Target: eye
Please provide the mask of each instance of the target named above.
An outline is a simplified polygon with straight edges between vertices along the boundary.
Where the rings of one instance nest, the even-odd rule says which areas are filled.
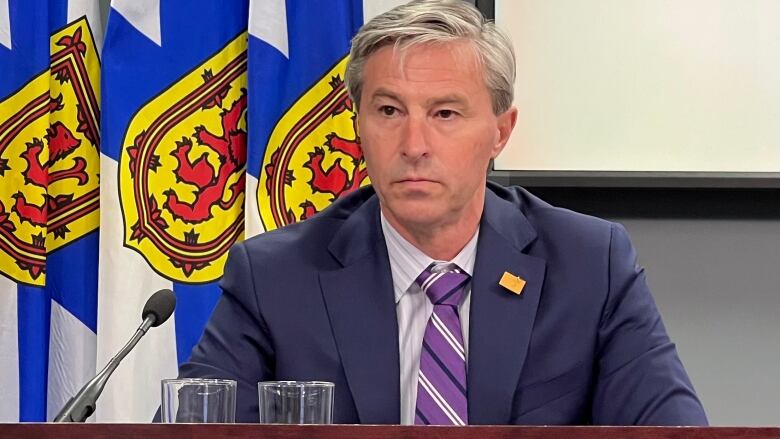
[[[454,118],[457,114],[458,113],[453,110],[447,109],[444,109],[437,111],[436,116],[442,119],[448,120]]]
[[[385,105],[380,107],[380,112],[385,116],[392,116],[396,115],[397,111],[398,110],[394,107],[387,105]]]

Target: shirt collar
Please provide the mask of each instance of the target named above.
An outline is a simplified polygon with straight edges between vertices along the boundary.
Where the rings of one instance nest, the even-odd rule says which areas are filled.
[[[438,261],[428,256],[408,241],[389,223],[380,209],[381,217],[381,225],[387,248],[393,281],[394,285],[401,288],[394,288],[396,304],[408,292],[414,284],[415,279],[433,262],[447,262],[454,263],[466,273],[473,277],[476,252],[476,246],[479,234],[479,226],[470,240],[458,254],[451,261]]]

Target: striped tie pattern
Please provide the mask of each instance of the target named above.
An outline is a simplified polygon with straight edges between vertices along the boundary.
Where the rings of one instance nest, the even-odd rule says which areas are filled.
[[[463,287],[471,277],[453,264],[438,266],[432,264],[415,280],[435,306],[425,330],[421,352],[415,418],[415,425],[468,425],[467,412],[466,360],[458,307],[463,291]]]

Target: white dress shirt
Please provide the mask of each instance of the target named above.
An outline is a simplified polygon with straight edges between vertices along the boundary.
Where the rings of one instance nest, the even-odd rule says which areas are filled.
[[[394,287],[399,335],[400,382],[400,422],[404,425],[414,424],[418,381],[419,365],[422,343],[426,326],[433,311],[433,305],[414,280],[432,263],[454,263],[469,275],[473,275],[479,229],[455,258],[450,261],[436,261],[422,252],[400,235],[381,213],[381,224],[387,247]],[[465,353],[468,359],[468,341],[471,281],[465,285],[459,308],[459,313],[464,342]]]

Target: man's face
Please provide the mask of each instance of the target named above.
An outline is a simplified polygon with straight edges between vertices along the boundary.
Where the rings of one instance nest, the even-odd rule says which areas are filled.
[[[402,55],[391,46],[383,47],[369,57],[365,64],[358,116],[358,129],[369,175],[380,199],[384,213],[393,224],[408,228],[433,230],[437,227],[480,218],[483,206],[486,176],[489,160],[496,157],[505,145],[516,119],[515,108],[497,116],[493,113],[491,96],[484,79],[481,66],[471,44],[464,42],[411,46]]]

